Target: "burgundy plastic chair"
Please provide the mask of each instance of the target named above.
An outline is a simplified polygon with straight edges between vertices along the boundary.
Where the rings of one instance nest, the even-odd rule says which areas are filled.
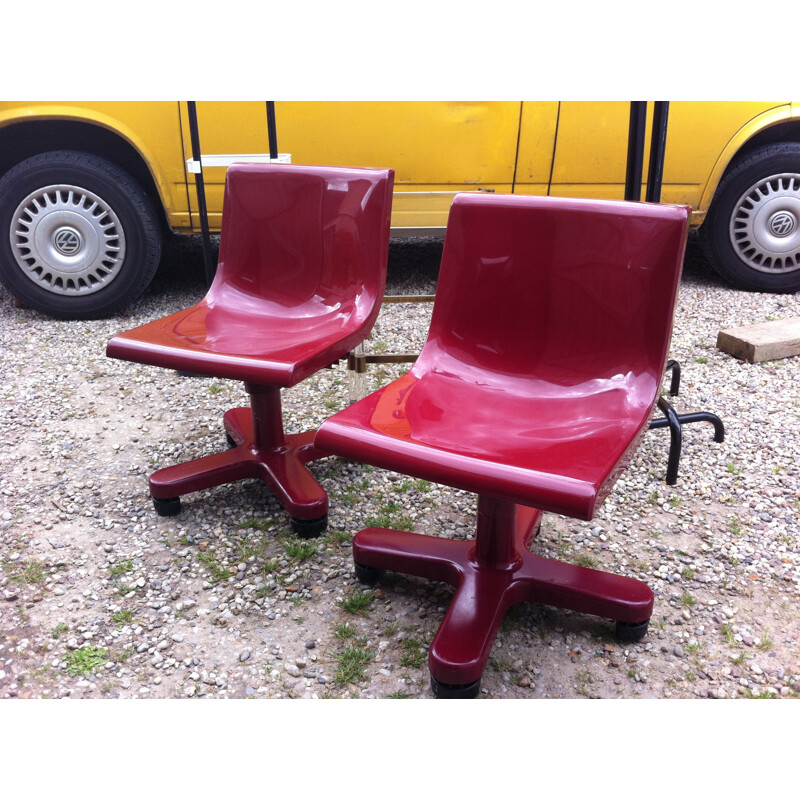
[[[304,465],[327,454],[314,447],[314,431],[288,436],[283,429],[280,388],[291,387],[345,355],[367,336],[379,312],[386,278],[394,171],[287,165],[234,164],[227,172],[218,269],[207,295],[197,305],[113,337],[107,346],[107,356],[202,375],[243,381],[250,398],[251,408],[234,408],[224,413],[223,422],[232,449],[155,472],[148,481],[155,508],[161,516],[179,513],[181,495],[247,478],[259,478],[269,486],[292,518],[292,529],[304,536],[319,535],[327,525],[328,495]]]
[[[477,694],[486,660],[506,610],[519,601],[532,601],[615,619],[618,638],[636,641],[645,634],[653,603],[653,592],[641,581],[536,556],[529,551],[544,510],[589,521],[611,489],[646,429],[661,387],[687,233],[687,207],[553,198],[459,194],[451,207],[429,337],[416,363],[406,375],[322,423],[315,444],[331,453],[479,494],[476,540],[458,541],[380,528],[361,530],[352,543],[357,578],[372,584],[382,568],[454,584],[455,595],[430,648],[429,662],[433,692],[438,697],[469,697]]]

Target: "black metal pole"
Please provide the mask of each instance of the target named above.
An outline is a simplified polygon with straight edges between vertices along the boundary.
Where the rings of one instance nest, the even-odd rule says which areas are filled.
[[[199,172],[195,173],[195,181],[202,237],[206,283],[209,287],[214,278],[215,270],[212,253],[203,175],[202,167],[200,141],[196,110],[196,104],[193,100],[187,102],[192,153],[192,158],[199,164]]]
[[[660,202],[664,163],[669,103],[664,101],[654,101],[653,125],[651,136],[651,144],[646,195],[646,202]]]
[[[274,101],[266,101],[267,113],[267,121],[268,131],[269,151],[270,159],[275,160],[278,156],[277,133],[276,127]]]
[[[630,111],[628,152],[625,193],[624,199],[630,201],[640,201],[643,166],[647,103],[646,101],[632,101]]]

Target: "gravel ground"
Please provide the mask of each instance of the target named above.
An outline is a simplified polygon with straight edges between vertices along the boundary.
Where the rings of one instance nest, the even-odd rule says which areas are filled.
[[[0,698],[430,697],[426,651],[452,594],[450,587],[390,574],[371,592],[358,585],[352,573],[351,538],[370,521],[446,537],[469,537],[474,528],[475,498],[465,493],[331,457],[311,465],[331,499],[329,534],[315,541],[298,540],[289,533],[286,515],[261,483],[247,481],[185,497],[179,516],[157,517],[148,498],[147,476],[156,468],[202,455],[224,446],[221,417],[226,408],[247,403],[242,386],[104,358],[105,343],[114,333],[185,307],[202,297],[202,260],[196,239],[173,242],[152,288],[132,310],[112,320],[61,323],[20,308],[0,289],[3,405],[0,500]],[[673,400],[678,411],[713,411],[726,423],[726,441],[716,445],[708,423],[686,425],[678,484],[664,484],[669,438],[667,430],[649,431],[633,463],[592,523],[548,515],[534,547],[538,553],[644,579],[657,595],[650,631],[641,643],[617,644],[609,621],[526,603],[510,610],[484,673],[481,698],[794,698],[800,693],[800,543],[798,539],[800,358],[746,365],[714,349],[718,329],[800,315],[800,297],[737,292],[716,280],[691,242],[670,355],[682,364],[681,395]],[[342,363],[283,393],[287,432],[310,429],[347,404],[355,388]],[[366,349],[390,352],[419,350],[428,327],[430,305],[385,306]],[[434,292],[439,244],[425,241],[392,247],[388,291],[399,294]],[[407,366],[370,367],[366,389],[376,387],[406,370]]]

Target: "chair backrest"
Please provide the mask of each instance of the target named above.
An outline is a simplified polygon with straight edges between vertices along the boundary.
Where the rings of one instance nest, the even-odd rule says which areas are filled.
[[[371,326],[379,310],[385,288],[394,172],[390,170],[284,165],[233,164],[228,170],[225,190],[218,271],[206,298],[210,306],[217,303],[286,317],[288,322],[335,313],[342,318],[352,310],[362,326]]]
[[[508,195],[458,194],[451,207],[429,337],[414,369],[453,369],[466,378],[473,371],[528,377],[565,387],[616,376],[648,374],[658,387],[667,356],[688,228],[688,207],[625,202]]]

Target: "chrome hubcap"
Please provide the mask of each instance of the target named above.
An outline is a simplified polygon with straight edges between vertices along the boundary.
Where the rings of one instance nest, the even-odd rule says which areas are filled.
[[[28,195],[19,205],[13,215],[10,230],[13,254],[23,273],[38,286],[56,294],[70,296],[91,294],[105,287],[117,276],[125,255],[125,237],[118,217],[102,198],[80,187],[62,184],[44,187]]]
[[[800,175],[793,173],[783,173],[766,178],[755,184],[743,194],[737,203],[729,228],[731,242],[742,260],[755,270],[771,274],[792,272],[800,268]]]

